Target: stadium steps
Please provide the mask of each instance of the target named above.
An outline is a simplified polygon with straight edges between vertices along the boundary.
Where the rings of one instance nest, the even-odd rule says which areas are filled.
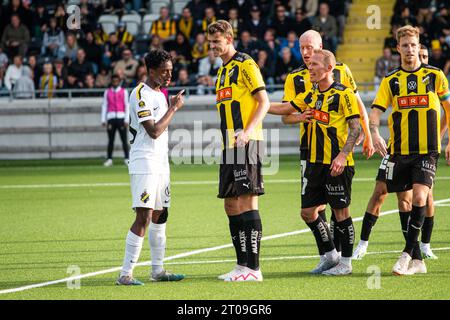
[[[373,82],[375,73],[375,64],[377,59],[381,56],[385,38],[389,36],[390,25],[390,21],[393,11],[393,2],[390,0],[381,0],[376,2],[376,6],[380,9],[381,23],[380,29],[369,29],[366,22],[373,11],[367,13],[369,6],[374,5],[374,2],[369,0],[354,0],[349,12],[344,31],[344,43],[338,46],[337,55],[337,60],[344,63],[349,66],[357,83],[368,83]]]

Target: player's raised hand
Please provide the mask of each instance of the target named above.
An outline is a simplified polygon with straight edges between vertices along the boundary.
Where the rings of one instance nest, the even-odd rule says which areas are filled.
[[[183,94],[185,91],[184,89],[180,91],[174,96],[171,96],[170,99],[170,106],[175,108],[177,110],[183,107],[184,102],[184,98]]]
[[[387,153],[387,148],[385,140],[378,134],[372,136],[373,140],[373,145],[375,149],[375,151],[381,155],[383,158]]]
[[[331,165],[330,167],[331,173],[329,174],[334,177],[339,175],[343,172],[346,165],[346,161],[347,156],[344,153],[340,152],[333,160]]]

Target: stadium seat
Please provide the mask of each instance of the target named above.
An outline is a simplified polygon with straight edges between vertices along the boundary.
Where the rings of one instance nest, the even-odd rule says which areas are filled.
[[[188,1],[182,0],[175,0],[173,3],[173,14],[180,15],[181,15],[182,11],[186,5],[187,5]]]
[[[143,33],[148,34],[150,33],[151,27],[153,22],[159,18],[159,14],[146,14],[143,19],[142,22]]]
[[[170,10],[170,0],[158,0],[156,1],[150,1],[150,9],[151,13],[157,14],[155,13],[158,13],[159,14],[161,7],[167,6]]]
[[[148,34],[144,34],[140,35],[137,35],[134,45],[135,45],[135,49],[134,51],[135,55],[142,56],[146,53],[148,52],[149,47],[151,39],[150,35]]]
[[[82,2],[80,0],[68,0],[67,5],[78,5]]]
[[[137,14],[127,14],[122,16],[121,21],[122,22],[126,24],[126,30],[133,36],[135,36],[140,33],[141,21],[141,16]]]
[[[100,23],[105,33],[109,34],[116,31],[116,27],[119,21],[119,17],[116,15],[108,14],[104,14],[99,17],[98,23]]]

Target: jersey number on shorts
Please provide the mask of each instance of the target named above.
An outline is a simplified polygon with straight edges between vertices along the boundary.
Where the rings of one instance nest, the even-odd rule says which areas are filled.
[[[393,162],[387,162],[386,167],[386,179],[389,180],[393,180],[394,169],[395,163]]]

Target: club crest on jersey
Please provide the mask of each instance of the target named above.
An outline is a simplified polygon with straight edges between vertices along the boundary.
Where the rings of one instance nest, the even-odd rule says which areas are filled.
[[[329,124],[329,114],[326,112],[325,112],[318,110],[313,110],[314,112],[313,118],[317,121],[324,124]]]
[[[430,82],[430,78],[429,75],[427,76],[422,79],[422,83],[427,84]]]
[[[217,103],[223,102],[224,101],[231,100],[232,96],[232,88],[230,87],[226,88],[224,88],[218,91],[217,90],[216,99]]]
[[[141,194],[141,199],[140,197],[141,202],[146,203],[147,203],[149,199],[149,195],[146,190]]]
[[[399,109],[418,108],[424,108],[428,107],[429,103],[428,95],[413,95],[415,96],[410,96],[398,97],[397,100]]]
[[[145,107],[145,102],[143,101],[139,101],[138,106],[141,108]]]

